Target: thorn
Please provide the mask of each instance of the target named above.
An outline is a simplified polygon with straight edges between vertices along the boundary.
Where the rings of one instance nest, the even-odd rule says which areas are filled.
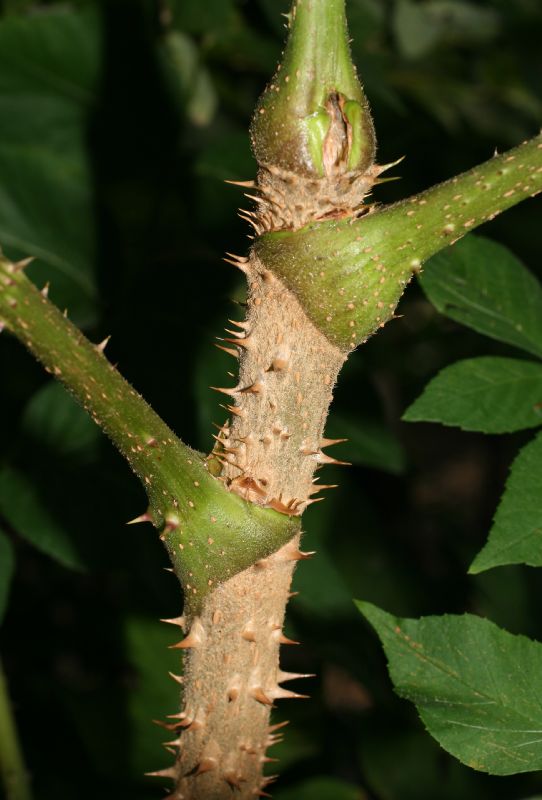
[[[245,349],[249,349],[251,347],[252,341],[251,337],[247,336],[241,338],[223,338],[222,341],[241,347]]]
[[[277,357],[272,362],[270,366],[267,370],[268,372],[272,371],[276,372],[280,372],[286,370],[288,366],[288,360],[283,358]]]
[[[304,509],[304,510],[310,506],[311,505],[325,500],[327,498],[323,497],[318,497],[320,498],[315,498],[305,501],[303,505]]]
[[[205,642],[205,631],[201,622],[197,619],[195,619],[188,635],[180,642],[174,645],[170,645],[168,649],[186,649],[199,647]]]
[[[235,325],[244,330],[247,330],[250,326],[250,324],[246,321],[239,321],[233,320],[228,318],[228,322],[229,322],[234,325]]]
[[[244,417],[246,416],[246,412],[241,408],[234,406],[227,405],[222,407],[226,408],[231,413],[240,417]]]
[[[309,699],[309,695],[300,694],[280,687],[278,687],[271,692],[273,699]]]
[[[338,488],[338,484],[330,485],[316,484],[314,488],[309,491],[309,496],[319,493],[320,491],[324,491],[330,489]]]
[[[290,724],[289,720],[269,726],[268,731],[270,733],[272,733]]]
[[[240,692],[239,688],[235,686],[234,686],[230,688],[229,688],[227,692],[228,701],[233,702],[238,699]]]
[[[260,763],[274,763],[279,762],[280,759],[266,756],[265,755],[260,757]]]
[[[194,775],[197,776],[212,770],[218,766],[216,758],[211,757],[207,757],[202,759],[198,765]]]
[[[290,516],[294,516],[297,514],[297,510],[295,509],[289,504],[288,505],[284,504],[280,498],[272,498],[266,502],[266,506],[286,515]]]
[[[293,592],[289,592],[287,596],[287,599],[290,599],[299,595],[300,593],[299,591],[295,591]]]
[[[175,767],[171,767],[166,769],[154,772],[145,773],[145,776],[152,777],[169,778],[173,780],[176,780],[178,776],[177,771]]]
[[[43,287],[40,292],[42,296],[42,297],[46,298],[48,297],[50,285],[48,281]]]
[[[347,465],[351,465],[351,462],[341,461],[333,458],[319,451],[316,455],[316,461],[321,464]]]
[[[278,640],[280,644],[289,645],[300,645],[299,641],[293,640],[281,634],[278,638]]]
[[[152,720],[153,724],[155,724],[169,731],[175,731],[180,727],[180,723],[167,723],[160,720]]]
[[[186,620],[184,616],[180,616],[176,618],[166,619],[160,619],[161,622],[175,625],[180,627],[183,628]]]
[[[176,682],[181,685],[185,684],[184,683],[184,677],[168,671],[168,675]]]
[[[241,790],[241,783],[246,781],[239,772],[235,772],[232,768],[223,774],[224,780],[232,787],[230,788]]]
[[[182,744],[181,738],[180,737],[176,739],[168,742],[163,743],[163,746],[169,749],[170,748],[175,747],[180,748]]]
[[[246,333],[241,331],[233,330],[224,328],[225,331],[238,339],[243,338],[245,338]]]
[[[255,633],[251,628],[247,627],[246,629],[242,631],[241,636],[241,637],[247,641],[251,642],[255,642],[256,641],[256,637]]]
[[[239,393],[244,394],[250,393],[255,394],[261,394],[263,390],[263,384],[258,381],[243,389],[239,390]]]
[[[145,512],[145,513],[133,519],[126,523],[128,525],[132,525],[147,522],[152,522],[152,518],[148,512]]]
[[[306,674],[287,672],[283,671],[279,669],[277,675],[277,681],[279,684],[288,681],[307,678],[311,678],[315,677],[315,674]]]
[[[236,350],[224,346],[216,343],[214,343],[214,346],[220,350],[238,359],[239,357],[239,352]]]
[[[239,269],[246,274],[248,271],[247,264],[249,259],[245,257],[235,255],[230,253],[226,253],[227,257],[223,257],[223,261],[228,263]]]
[[[18,272],[22,271],[34,261],[36,257],[28,257],[17,262],[13,263],[14,272]]]
[[[244,188],[255,188],[257,183],[253,180],[243,181],[225,180],[224,182],[230,185],[236,186]]]
[[[309,559],[316,554],[316,551],[302,551],[295,547],[292,547],[285,551],[285,556],[284,560],[292,560],[296,561]]]
[[[109,335],[101,342],[95,345],[95,349],[103,354],[110,340],[111,336]]]
[[[238,393],[239,390],[235,388],[225,388],[210,386],[209,388],[213,390],[224,394],[229,396],[233,396]]]
[[[347,442],[348,440],[347,438],[331,439],[323,438],[320,443],[320,447],[323,448],[337,444]]]
[[[404,160],[406,156],[402,156],[395,161],[388,163],[384,165],[375,165],[375,170],[377,175],[379,175],[386,171],[396,166]]]
[[[267,696],[264,691],[262,687],[254,687],[249,690],[249,694],[256,700],[262,704],[267,705],[273,705],[272,699]]]

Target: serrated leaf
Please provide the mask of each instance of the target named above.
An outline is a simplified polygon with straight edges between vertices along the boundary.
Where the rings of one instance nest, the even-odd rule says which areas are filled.
[[[3,18],[0,22],[0,115],[3,121],[0,133],[0,243],[10,257],[34,255],[37,259],[30,269],[33,277],[39,284],[51,280],[51,294],[60,307],[67,308],[80,325],[94,320],[96,292],[93,273],[94,239],[92,180],[86,145],[88,119],[94,103],[94,90],[99,68],[99,47],[98,24],[95,15],[74,12],[67,9],[54,9],[27,16]]]
[[[458,426],[464,430],[488,433],[508,433],[542,425],[542,364],[517,359],[494,357],[481,357],[462,361],[443,369],[425,388],[422,394],[405,412],[403,420],[410,422],[437,422],[451,426]]]
[[[102,435],[99,429],[80,405],[76,402],[62,385],[55,381],[51,381],[38,390],[29,401],[23,412],[21,423],[23,431],[63,455],[89,455],[100,440]]]
[[[542,358],[542,288],[539,282],[509,250],[503,246],[484,238],[471,235],[433,257],[428,261],[420,278],[422,287],[428,298],[441,313],[472,328],[478,332],[520,348]]]
[[[427,617],[418,620],[398,618],[368,603],[356,601],[358,609],[376,630],[386,653],[390,675],[397,693],[415,704],[423,722],[442,747],[471,768],[496,775],[508,775],[542,769],[542,708],[540,701],[542,686],[542,645],[525,637],[511,634],[485,619],[471,615]]]
[[[20,535],[41,551],[53,558],[64,566],[76,569],[83,569],[83,565],[73,544],[63,527],[54,517],[35,487],[23,474],[12,468],[4,467],[0,472],[0,512],[15,530]]]
[[[7,607],[10,587],[13,575],[15,564],[15,557],[11,543],[5,534],[0,529],[0,625],[2,621]]]
[[[524,563],[530,566],[542,566],[542,432],[522,450],[512,465],[506,488],[497,511],[487,544],[478,554],[468,572],[475,574],[497,566]]]

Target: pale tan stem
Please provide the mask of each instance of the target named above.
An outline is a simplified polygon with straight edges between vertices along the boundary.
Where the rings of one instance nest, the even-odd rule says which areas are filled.
[[[185,658],[185,677],[184,706],[177,726],[182,735],[174,734],[173,740],[179,748],[179,757],[171,774],[178,782],[172,798],[179,800],[231,800],[232,796],[241,800],[256,797],[266,784],[263,772],[267,757],[266,750],[277,740],[269,726],[270,711],[276,700],[297,695],[280,686],[279,649],[285,638],[282,629],[294,566],[299,557],[299,535],[281,550],[222,584],[205,602],[201,616],[192,622],[189,638],[193,644]]]
[[[232,795],[242,800],[258,796],[267,784],[263,774],[267,748],[276,740],[269,726],[270,710],[277,699],[298,696],[280,685],[285,678],[279,667],[279,644],[288,644],[282,629],[295,562],[310,555],[299,551],[299,534],[286,546],[222,584],[206,600],[199,616],[192,620],[181,647],[186,650],[183,707],[173,725],[177,731],[172,746],[180,748],[177,762],[166,774],[176,782],[174,800],[231,800]],[[318,490],[314,482],[314,471],[321,465],[335,461],[321,449],[332,443],[322,437],[335,379],[347,355],[331,343],[310,322],[293,294],[253,255],[248,259],[232,259],[246,274],[250,286],[247,319],[234,324],[226,345],[240,360],[239,386],[221,388],[231,399],[232,420],[222,429],[215,453],[223,464],[222,478],[227,488],[248,500],[296,516],[302,513]]]

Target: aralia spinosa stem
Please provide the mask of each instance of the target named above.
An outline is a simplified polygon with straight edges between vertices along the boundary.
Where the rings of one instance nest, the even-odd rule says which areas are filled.
[[[149,499],[149,508],[131,522],[150,522],[159,530],[184,589],[188,616],[196,614],[204,597],[219,583],[273,552],[292,538],[297,529],[295,523],[272,510],[256,507],[225,491],[220,482],[210,474],[204,456],[184,445],[135,390],[125,380],[105,356],[105,342],[94,346],[49,300],[46,292],[39,292],[23,273],[28,261],[14,263],[0,256],[0,321],[5,328],[18,337],[43,364],[47,371],[63,383],[109,437],[124,456],[141,481]]]
[[[246,319],[236,323],[223,348],[240,362],[238,385],[219,389],[230,398],[232,419],[221,428],[214,455],[222,470],[221,482],[211,475],[202,456],[185,447],[108,362],[99,346],[93,346],[26,280],[22,266],[0,259],[0,320],[58,378],[63,381],[129,461],[148,493],[150,509],[135,521],[151,520],[160,530],[185,591],[186,615],[169,621],[188,633],[175,647],[186,652],[182,710],[163,724],[175,737],[167,746],[179,751],[174,764],[158,776],[175,782],[171,800],[230,800],[233,791],[240,800],[266,794],[266,749],[278,741],[274,726],[269,727],[269,710],[277,699],[302,696],[281,686],[293,677],[278,667],[279,646],[293,643],[281,631],[294,565],[311,554],[300,551],[298,515],[315,499],[315,469],[336,461],[323,450],[334,443],[325,438],[324,427],[335,380],[349,352],[390,319],[406,284],[425,259],[497,213],[542,189],[542,143],[540,137],[440,186],[385,209],[369,204],[366,199],[386,167],[375,165],[375,137],[368,105],[350,56],[343,0],[296,0],[289,16],[289,36],[282,64],[259,101],[250,133],[258,167],[257,181],[243,183],[257,207],[244,213],[257,235],[249,256],[229,258],[246,275],[249,288]]]

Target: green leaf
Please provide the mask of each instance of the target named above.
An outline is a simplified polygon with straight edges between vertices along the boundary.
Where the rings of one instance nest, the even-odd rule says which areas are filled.
[[[428,730],[442,747],[471,768],[497,775],[506,775],[542,769],[542,708],[539,701],[542,688],[542,645],[525,637],[509,634],[488,620],[467,614],[463,616],[426,617],[419,620],[398,618],[368,603],[357,601],[358,609],[376,630],[386,653],[391,678],[398,695],[415,703],[421,718]]]
[[[5,534],[0,529],[0,625],[2,621],[7,607],[9,592],[15,565],[15,557],[11,543]]]
[[[475,574],[497,566],[522,563],[532,566],[542,566],[542,433],[539,433],[520,453],[513,463],[504,494],[498,507],[488,541],[471,566],[469,572]]]
[[[420,279],[422,287],[428,298],[440,312],[472,328],[478,332],[520,348],[542,358],[542,288],[537,280],[507,248],[482,237],[476,237],[471,235],[433,257],[427,263]]]
[[[341,412],[332,412],[326,427],[326,437],[331,438],[347,438],[349,442],[333,447],[333,455],[340,460],[345,460],[355,464],[376,468],[395,475],[403,473],[405,466],[405,453],[400,443],[390,430],[383,423],[365,418],[357,419]]]
[[[87,324],[94,319],[96,294],[93,272],[94,246],[94,220],[91,175],[86,146],[88,120],[93,104],[99,65],[98,26],[95,15],[64,10],[47,11],[27,16],[3,18],[0,22],[0,114],[2,121],[0,136],[0,243],[11,257],[34,255],[38,259],[31,269],[32,277],[41,284],[51,279],[51,294],[61,307],[67,307],[79,324]]]
[[[203,127],[209,125],[212,121],[217,107],[218,99],[209,73],[202,61],[200,51],[192,40],[182,32],[172,31],[167,34],[162,44],[162,54],[166,78],[172,94],[179,106],[183,108],[188,118],[194,125]]]
[[[102,436],[99,429],[89,416],[60,383],[52,380],[36,392],[25,407],[22,417],[22,428],[24,432],[63,455],[87,455],[92,452]]]
[[[341,780],[327,777],[315,777],[296,784],[293,786],[274,793],[275,800],[364,800],[367,796],[360,788]]]
[[[439,422],[445,425],[457,426],[465,430],[496,434],[522,430],[542,424],[542,364],[510,358],[490,357],[481,357],[462,361],[443,369],[425,388],[422,394],[405,412],[403,419],[409,422]]]
[[[0,472],[0,512],[16,531],[39,550],[47,554],[66,567],[83,570],[83,565],[75,548],[61,524],[55,519],[37,490],[23,474],[9,467],[4,467]]]

